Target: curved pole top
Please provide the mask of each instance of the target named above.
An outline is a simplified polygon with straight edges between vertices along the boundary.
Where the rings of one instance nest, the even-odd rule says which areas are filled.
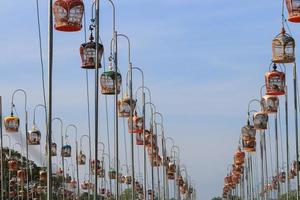
[[[141,87],[138,87],[135,94],[135,98],[137,98],[137,94],[140,89],[144,89],[142,90],[146,89],[148,91],[149,97],[149,101],[152,102],[151,95],[152,97],[150,89],[148,87],[144,86],[139,86]]]
[[[155,118],[156,120],[155,116],[158,115],[160,116],[161,122],[162,127],[163,127],[164,121],[164,119],[162,113],[158,112],[154,112],[153,116],[154,114],[154,121],[156,121]]]
[[[23,89],[17,89],[13,92],[11,100],[11,112],[13,112],[14,103],[13,102],[14,98],[16,94],[16,93],[20,92],[24,94],[25,102],[25,111],[27,111],[27,94],[25,90]]]
[[[80,148],[82,151],[82,140],[84,137],[88,138],[89,144],[90,142],[90,137],[89,136],[85,134],[86,135],[82,135],[80,138]]]
[[[41,107],[44,108],[45,114],[47,113],[46,108],[47,107],[43,104],[37,104],[34,108],[33,121],[33,125],[37,124],[36,123],[36,119],[35,121],[36,117],[34,116],[36,116],[36,112],[37,108]]]
[[[65,132],[65,137],[69,137],[70,136],[66,133],[68,133],[68,129],[72,127],[73,128],[75,129],[76,140],[77,142],[77,134],[78,130],[76,125],[72,124],[68,124],[70,125],[67,125]]]

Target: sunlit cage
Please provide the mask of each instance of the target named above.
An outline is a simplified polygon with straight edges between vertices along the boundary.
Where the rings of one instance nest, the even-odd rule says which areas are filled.
[[[79,165],[85,165],[86,163],[86,156],[81,150],[77,158],[77,161]]]
[[[183,177],[180,175],[176,178],[176,181],[177,185],[182,186],[184,183]]]
[[[176,171],[176,165],[174,161],[170,161],[168,164],[167,168],[167,172],[170,173],[175,173]]]
[[[151,158],[152,162],[151,163],[153,167],[157,167],[161,166],[162,160],[161,156],[159,155],[155,156],[154,156]]]
[[[290,35],[286,33],[284,28],[283,27],[281,33],[276,36],[273,40],[272,42],[273,60],[274,63],[293,63],[295,60],[295,41]]]
[[[170,173],[168,172],[167,176],[169,180],[174,180],[175,178],[175,173]]]
[[[18,182],[24,182],[26,178],[26,173],[24,169],[21,169],[17,171],[17,178]]]
[[[47,171],[45,169],[41,169],[39,172],[39,181],[41,182],[45,182],[47,179]]]
[[[156,135],[152,135],[154,134],[150,131],[148,130],[145,130],[145,144],[147,147],[151,147],[152,145],[156,145]]]
[[[16,116],[12,115],[14,114],[12,112],[11,115],[7,117],[4,118],[4,125],[6,132],[10,133],[14,133],[19,131],[20,121],[20,119]]]
[[[70,145],[67,144],[63,146],[61,152],[62,157],[71,157],[71,149],[72,149]]]
[[[180,190],[181,194],[185,194],[187,192],[188,186],[185,182],[181,187],[180,185]]]
[[[132,117],[128,118],[128,132],[130,133],[134,133],[139,134],[143,133],[144,124],[143,120],[145,119],[142,117],[137,116],[136,112],[133,117],[132,119]],[[133,128],[132,126],[133,123]]]
[[[266,130],[268,125],[268,114],[264,112],[256,112],[255,114],[254,112],[253,119],[254,129],[259,130]]]
[[[232,173],[235,175],[239,175],[243,174],[244,170],[244,167],[241,165],[235,165],[234,163]]]
[[[130,185],[132,182],[132,177],[130,176],[125,176],[125,184]]]
[[[55,23],[54,28],[59,31],[70,32],[78,31],[81,30],[82,26],[82,21],[84,10],[84,5],[82,1],[83,0],[55,0],[54,4],[53,5],[54,21]]]
[[[116,179],[117,178],[117,174],[115,169],[111,168],[110,167],[108,174],[109,178],[112,179]]]
[[[275,95],[277,96],[286,94],[285,93],[285,73],[277,70],[277,67],[275,63],[273,66],[273,70],[266,73],[265,75],[266,93],[268,95]]]
[[[8,162],[8,169],[10,172],[14,172],[18,170],[18,161],[15,159],[9,159]]]
[[[107,71],[103,72],[100,78],[101,92],[102,94],[107,95],[114,95],[115,93],[115,86],[117,83],[117,95],[118,93],[119,95],[122,82],[122,78],[120,73],[115,74],[115,71],[111,70],[113,69],[111,68]]]
[[[57,144],[53,142],[51,146],[51,156],[57,156]]]
[[[242,134],[242,141],[243,149],[247,152],[255,152],[256,148],[256,141],[255,134],[256,136],[256,131],[252,125],[247,125],[241,128],[243,129],[241,130]]]
[[[126,118],[130,117],[131,111],[133,114],[136,106],[136,103],[137,101],[133,99],[130,98],[127,93],[126,93],[125,97],[121,98],[118,102],[118,113],[119,117],[126,117]]]
[[[96,51],[97,45],[96,47],[96,42],[93,41],[94,39],[93,35],[91,33],[89,40],[90,38],[90,41],[86,43],[81,44],[80,49],[81,62],[81,67],[84,69],[95,69],[96,63]],[[98,43],[98,50],[99,66],[97,67],[101,68],[101,59],[103,54],[104,48],[102,44]]]
[[[236,152],[235,151],[234,160],[234,164],[237,165],[243,165],[244,163],[245,156],[245,152],[241,151],[241,150],[240,146]]]
[[[41,132],[38,130],[36,126],[35,126],[31,129],[33,130],[28,131],[28,144],[31,145],[40,145],[41,136]]]
[[[289,21],[292,22],[299,23],[300,21],[300,0],[286,0],[286,3],[289,15],[288,18]]]
[[[136,145],[144,145],[144,139],[142,134],[136,134],[136,138],[135,136],[136,140]]]
[[[268,113],[277,113],[279,105],[279,98],[276,96],[267,95],[263,96],[261,100],[261,104],[263,112]]]

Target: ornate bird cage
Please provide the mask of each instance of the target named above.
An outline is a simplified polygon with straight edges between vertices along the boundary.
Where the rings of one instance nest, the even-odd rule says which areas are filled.
[[[15,159],[9,159],[8,164],[8,169],[10,172],[14,172],[17,171],[18,167],[18,161]]]
[[[110,167],[108,175],[110,179],[116,179],[117,178],[117,174],[115,169],[111,168]]]
[[[135,113],[132,119],[131,116],[128,120],[128,132],[131,133],[139,134],[143,133],[144,125],[144,118],[142,117],[138,117],[136,113]],[[132,126],[133,123],[133,128]]]
[[[69,174],[66,174],[65,181],[67,184],[71,182],[72,178]]]
[[[52,143],[51,148],[51,156],[57,156],[57,144],[56,143]]]
[[[256,141],[255,134],[256,136],[256,131],[252,125],[247,125],[241,128],[243,129],[241,130],[242,134],[242,139],[243,149],[247,152],[255,152],[256,146]]]
[[[175,173],[176,171],[176,166],[175,162],[171,162],[171,160],[168,164],[167,169],[168,173]]]
[[[175,173],[168,173],[167,175],[169,180],[174,180],[175,178]]]
[[[53,10],[54,14],[55,22],[54,28],[59,31],[70,32],[78,31],[81,30],[82,26],[82,21],[84,10],[84,5],[82,1],[83,0],[55,0],[54,4],[53,5]]]
[[[88,181],[84,181],[81,185],[81,189],[84,190],[88,190],[89,189],[89,185],[90,185]]]
[[[95,69],[96,63],[96,51],[97,45],[96,47],[96,42],[93,41],[94,39],[93,35],[91,33],[89,40],[90,38],[90,41],[86,43],[81,44],[80,49],[80,54],[82,63],[81,66],[84,69]],[[102,61],[101,60],[103,54],[104,48],[102,44],[98,43],[98,50],[99,48],[98,55],[99,61]],[[101,68],[101,62],[100,62],[99,63],[99,68]]]
[[[286,0],[286,3],[289,15],[288,18],[289,21],[292,22],[299,23],[300,21],[300,1],[298,0]]]
[[[101,77],[100,78],[101,89],[101,93],[105,95],[114,95],[115,93],[115,87],[117,84],[117,94],[121,93],[120,92],[121,85],[122,83],[122,79],[121,74],[117,72],[115,75],[115,71],[111,70],[113,69],[111,68],[107,71],[102,73]]]
[[[119,176],[119,179],[122,185],[123,184],[125,183],[125,176],[121,176],[120,178]]]
[[[41,169],[39,172],[39,181],[41,182],[45,182],[47,179],[47,171],[45,169]]]
[[[241,148],[239,147],[234,156],[234,164],[239,166],[244,164],[245,154],[245,152],[241,151]]]
[[[138,146],[143,145],[144,145],[144,139],[142,135],[143,134],[136,134],[136,145],[140,145]]]
[[[34,125],[32,129],[33,130],[28,131],[28,144],[31,145],[40,145],[41,136],[41,132],[39,131],[35,125]]]
[[[98,178],[105,178],[105,169],[101,167],[100,166],[97,170],[97,174]]]
[[[278,176],[278,178],[281,183],[285,183],[286,177],[286,173],[283,171],[281,171]]]
[[[81,150],[79,154],[77,157],[77,161],[79,165],[85,165],[86,163],[86,156]]]
[[[11,133],[13,133],[18,132],[20,124],[20,122],[19,118],[13,115],[13,114],[12,112],[10,116],[4,118],[4,125],[6,132]]]
[[[152,144],[154,144],[155,146],[156,142],[156,135],[152,135],[154,134],[150,131],[148,130],[145,130],[145,144],[147,147],[151,147]],[[139,135],[138,133],[137,135]]]
[[[17,178],[18,182],[24,182],[26,178],[26,174],[24,169],[21,169],[17,171]]]
[[[279,105],[279,98],[277,96],[265,95],[261,100],[261,104],[263,112],[268,113],[277,113]]]
[[[67,144],[63,146],[61,152],[62,157],[71,157],[71,149],[72,149],[70,145]]]
[[[73,178],[70,182],[69,184],[70,188],[75,189],[77,186],[77,181]]]
[[[130,176],[125,176],[125,184],[130,185],[132,182],[132,177]]]
[[[266,92],[267,95],[275,95],[277,96],[286,94],[285,93],[285,73],[281,72],[277,70],[277,67],[274,63],[273,68],[273,70],[268,72],[265,74]]]
[[[130,117],[131,112],[133,113],[135,109],[136,105],[136,100],[130,98],[127,93],[126,93],[125,97],[119,100],[118,103],[118,113],[119,117],[126,117],[126,118]]]
[[[266,130],[268,125],[268,114],[264,112],[257,112],[255,113],[254,113],[253,117],[254,129],[259,130]]]
[[[286,33],[284,28],[283,27],[281,33],[276,36],[273,40],[272,42],[273,60],[274,63],[293,63],[295,60],[295,41],[290,35]]]

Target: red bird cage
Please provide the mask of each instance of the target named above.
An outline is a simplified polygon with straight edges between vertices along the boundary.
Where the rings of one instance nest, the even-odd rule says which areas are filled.
[[[292,22],[299,23],[300,21],[300,0],[286,0],[286,3],[289,15],[288,18],[289,21]]]
[[[129,133],[134,133],[139,134],[143,133],[144,124],[142,123],[144,123],[143,119],[144,121],[143,117],[138,117],[136,113],[135,114],[132,119],[131,116],[128,120],[128,129]],[[133,126],[132,128],[132,124],[133,122]]]
[[[274,63],[293,63],[295,60],[295,41],[290,35],[286,33],[284,28],[283,27],[281,33],[276,36],[273,40],[272,42],[272,46],[273,58],[272,58]]]
[[[136,145],[140,145],[138,146],[143,145],[144,145],[144,139],[142,134],[136,134]]]
[[[243,165],[244,163],[245,156],[245,152],[241,151],[241,148],[239,147],[234,156],[234,164],[237,165]]]
[[[81,30],[82,26],[82,21],[84,10],[84,5],[82,1],[83,0],[55,0],[55,1],[53,5],[53,10],[54,14],[55,22],[54,28],[59,31],[70,32],[78,31]]]
[[[277,95],[275,96],[284,95],[285,93],[285,73],[278,71],[277,72],[277,67],[275,63],[273,66],[273,70],[265,74],[266,92],[267,95]]]
[[[82,63],[81,66],[84,69],[95,69],[96,63],[96,51],[97,45],[96,47],[96,42],[92,41],[94,40],[92,33],[89,39],[90,39],[90,41],[86,43],[83,43],[80,47],[80,54]],[[99,48],[98,55],[99,61],[102,61],[101,60],[103,54],[104,48],[102,44],[98,43],[98,50]],[[101,62],[100,62],[99,63],[99,68],[101,68]]]
[[[118,106],[119,110],[118,108],[119,114],[118,112],[119,117],[126,117],[126,118],[130,117],[131,110],[133,114],[133,112],[134,112],[136,104],[136,100],[132,99],[126,94],[124,98],[123,98],[118,101]]]

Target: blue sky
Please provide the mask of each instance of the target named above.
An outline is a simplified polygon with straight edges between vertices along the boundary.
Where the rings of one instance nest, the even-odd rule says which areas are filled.
[[[225,1],[207,0],[163,0],[154,2],[149,0],[116,1],[117,13],[117,30],[131,38],[133,65],[142,68],[145,74],[145,83],[151,90],[153,100],[160,112],[164,114],[166,134],[174,138],[181,149],[182,159],[196,184],[199,199],[206,200],[220,194],[227,164],[231,162],[231,158],[238,142],[240,128],[245,122],[247,104],[250,99],[258,97],[259,93],[258,87],[264,82],[263,75],[267,71],[271,58],[271,40],[280,30],[281,2],[244,0],[240,2],[232,0]],[[18,88],[24,88],[28,92],[29,100],[30,119],[32,119],[33,106],[42,102],[37,28],[36,21],[35,1],[20,2],[16,1],[0,1],[1,30],[0,37],[1,43],[0,56],[0,94],[4,99],[4,114],[8,114],[11,92]],[[80,133],[87,133],[85,81],[85,73],[80,67],[79,46],[85,39],[82,31],[75,33],[54,32],[54,115],[62,117],[66,124],[73,123],[79,127]],[[110,4],[101,0],[101,37],[108,57],[108,46],[112,33]],[[40,0],[44,58],[46,64],[47,30],[47,4]],[[124,75],[127,68],[127,47],[124,40],[119,40],[120,69]],[[100,98],[101,131],[105,133],[104,97]],[[295,40],[299,35],[299,27],[295,24],[290,24]],[[15,102],[20,113],[22,100],[19,95]],[[136,74],[135,83],[139,84],[140,80]],[[288,69],[288,76],[291,77],[291,69]],[[112,98],[109,98],[109,105],[112,106]],[[87,0],[86,7],[91,4]],[[90,17],[89,9],[86,16]],[[110,122],[113,119],[110,113]],[[89,73],[91,81],[93,76]],[[42,125],[42,119],[38,122]]]

